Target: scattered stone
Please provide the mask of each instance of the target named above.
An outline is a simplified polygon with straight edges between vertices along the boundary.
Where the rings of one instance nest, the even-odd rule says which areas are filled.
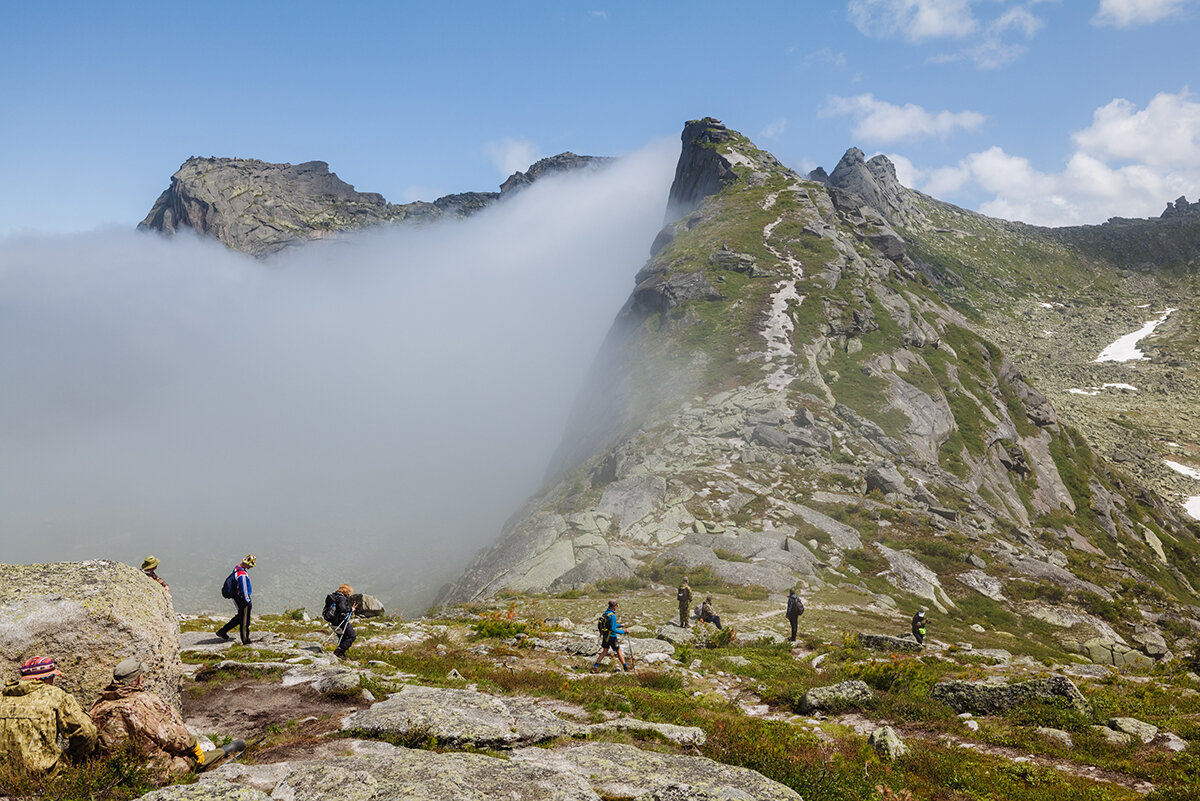
[[[869,743],[880,757],[888,761],[893,761],[900,756],[907,755],[909,748],[889,725],[876,729],[869,735]]]
[[[319,694],[344,696],[358,694],[361,689],[362,673],[349,667],[309,665],[304,666],[291,667],[283,676],[282,682],[284,687],[299,684],[310,684]]]
[[[817,711],[834,712],[861,707],[870,703],[873,699],[873,695],[868,685],[858,679],[824,687],[812,688],[805,693],[797,704],[797,711],[803,714],[810,714]]]
[[[690,643],[692,639],[692,629],[682,627],[675,623],[667,623],[660,627],[657,632],[657,638],[671,643],[677,645]]]
[[[723,656],[721,661],[738,666],[748,666],[753,664],[751,661],[743,657],[735,655]]]
[[[1092,730],[1103,736],[1110,744],[1118,746],[1126,746],[1134,743],[1134,738],[1132,735],[1114,730],[1106,726],[1091,726]]]
[[[1158,727],[1130,717],[1112,717],[1107,722],[1107,726],[1111,729],[1127,734],[1138,739],[1143,743],[1150,743],[1158,733]]]
[[[1152,742],[1152,744],[1173,752],[1178,753],[1185,750],[1189,747],[1189,743],[1172,732],[1159,732]]]
[[[934,686],[930,693],[931,698],[942,701],[958,712],[969,711],[978,714],[995,714],[1031,701],[1065,699],[1076,709],[1086,714],[1091,714],[1091,706],[1072,682],[1064,676],[1051,676],[1044,678],[1030,680],[1014,684],[991,684],[983,682],[959,680],[945,680]]]
[[[912,639],[879,634],[857,633],[857,640],[860,646],[867,649],[902,653],[917,653],[923,650],[921,645]]]
[[[381,616],[385,613],[385,609],[383,605],[378,599],[373,596],[368,594],[357,593],[351,596],[350,600],[352,604],[357,604],[357,608],[356,615],[368,618]]]
[[[1058,729],[1046,727],[1039,727],[1035,730],[1043,736],[1047,738],[1055,741],[1067,748],[1073,748],[1074,744],[1070,734],[1065,731]]]
[[[706,736],[701,728],[689,726],[683,726],[645,721],[633,718],[619,718],[590,726],[590,731],[599,731],[652,732],[658,734],[671,743],[686,747],[698,747],[704,745],[706,741]]]

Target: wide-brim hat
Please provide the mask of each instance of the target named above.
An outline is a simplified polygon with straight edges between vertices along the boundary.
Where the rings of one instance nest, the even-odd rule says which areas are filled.
[[[125,683],[129,683],[136,681],[137,677],[146,671],[145,665],[135,658],[128,658],[119,663],[114,669],[113,674],[114,681]]]
[[[146,557],[141,564],[141,570],[150,570],[156,568],[160,563],[159,559],[152,555]]]
[[[51,657],[36,657],[28,660],[21,665],[19,671],[21,680],[42,679],[53,676],[63,675],[57,667],[56,660]]]

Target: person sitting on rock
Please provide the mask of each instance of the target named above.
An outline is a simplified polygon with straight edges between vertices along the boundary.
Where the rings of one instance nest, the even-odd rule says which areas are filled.
[[[718,629],[722,628],[720,616],[715,613],[712,604],[712,595],[707,596],[701,605],[700,614],[700,620],[714,625]]]
[[[350,598],[355,592],[350,585],[343,583],[338,589],[326,597],[323,618],[333,626],[333,633],[340,636],[339,643],[333,655],[338,658],[344,658],[347,651],[356,639],[357,635],[351,623],[351,619],[357,608],[357,604],[352,604]]]
[[[601,669],[601,664],[611,650],[624,671],[629,671],[628,666],[621,649],[619,635],[626,633],[617,621],[615,613],[618,605],[617,601],[610,599],[606,610],[600,617],[599,624],[602,640],[602,648],[591,670],[594,674]]]
[[[100,749],[112,755],[131,744],[142,757],[153,780],[161,785],[173,778],[191,772],[206,762],[206,755],[186,727],[179,713],[157,694],[143,687],[144,664],[133,658],[120,662],[113,671],[113,681],[104,688],[100,697],[87,712],[97,728]]]
[[[927,622],[926,611],[922,609],[917,612],[912,619],[911,626],[912,634],[918,644],[922,644],[925,637],[927,626]]]
[[[155,572],[159,564],[159,559],[152,555],[145,557],[141,565],[141,569],[144,574],[158,583],[169,592],[169,585],[160,577]]]
[[[677,591],[677,596],[679,616],[679,625],[684,628],[689,627],[689,611],[692,595],[689,583],[688,577],[684,576],[681,584]]]
[[[63,754],[58,745],[60,739],[65,741],[67,754],[76,757],[86,756],[96,746],[97,730],[73,696],[54,685],[55,676],[62,675],[52,657],[37,657],[28,660],[19,667],[20,679],[8,681],[0,692],[0,770],[21,770],[40,776],[57,774],[62,768]]]

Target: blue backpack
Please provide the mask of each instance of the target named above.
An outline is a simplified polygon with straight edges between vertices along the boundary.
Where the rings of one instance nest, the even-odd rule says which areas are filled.
[[[236,567],[225,580],[223,584],[221,592],[223,597],[229,599],[235,598],[237,594],[238,585],[236,572]]]

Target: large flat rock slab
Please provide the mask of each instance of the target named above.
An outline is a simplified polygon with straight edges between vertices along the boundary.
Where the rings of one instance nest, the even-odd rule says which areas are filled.
[[[441,744],[482,748],[506,748],[537,743],[560,737],[583,737],[587,731],[586,726],[565,721],[539,706],[532,699],[494,696],[467,689],[448,689],[408,685],[399,692],[347,718],[343,726],[344,730],[396,737],[433,737]]]
[[[560,749],[524,748],[513,751],[512,762],[539,766],[586,780],[599,796],[612,801],[675,793],[684,785],[693,794],[669,796],[684,798],[700,797],[723,801],[801,801],[801,796],[793,790],[750,769],[726,765],[703,757],[667,754],[641,750],[633,746],[610,743],[589,743]]]
[[[165,788],[143,797],[147,801],[323,801],[392,801],[399,798],[408,801],[492,801],[496,799],[520,799],[524,801],[601,801],[583,777],[547,767],[476,754],[435,752],[381,745],[369,754],[253,766],[248,776],[246,766],[234,765],[222,766],[196,784]]]

